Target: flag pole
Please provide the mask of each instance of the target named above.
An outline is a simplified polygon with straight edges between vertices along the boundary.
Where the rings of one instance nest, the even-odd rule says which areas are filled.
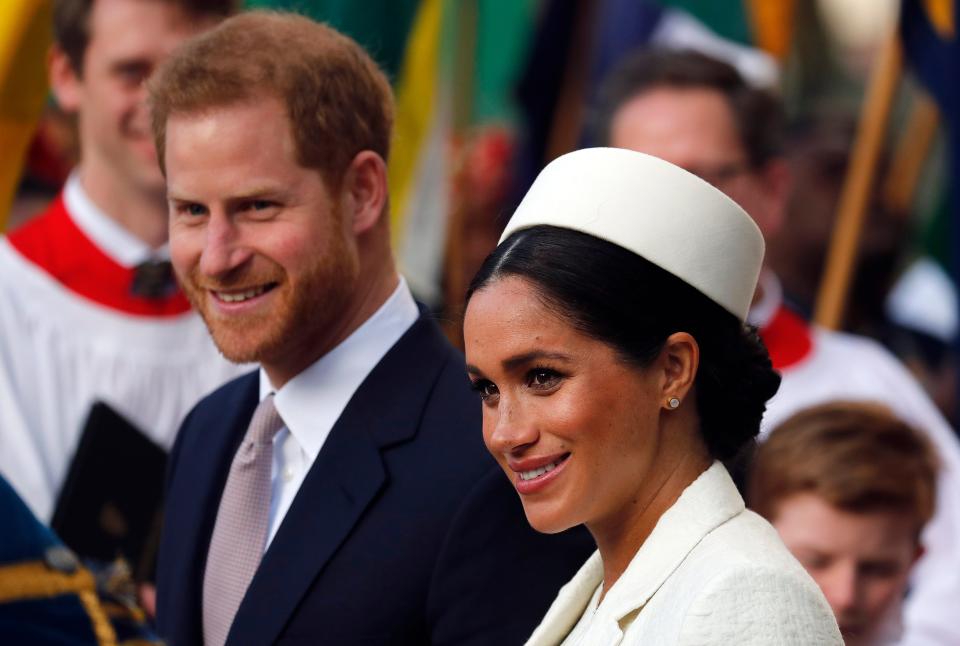
[[[934,101],[926,92],[920,91],[915,97],[905,130],[900,138],[884,183],[884,202],[893,213],[906,217],[910,212],[917,186],[940,122],[939,111]]]
[[[890,32],[883,44],[869,81],[850,162],[839,201],[836,222],[828,253],[825,270],[815,309],[815,321],[828,329],[838,329],[842,323],[846,301],[865,217],[868,200],[884,138],[893,101],[903,69],[902,53],[895,26]]]
[[[27,151],[47,97],[46,51],[52,38],[52,3],[48,0],[23,3],[0,3],[0,234],[4,231]]]

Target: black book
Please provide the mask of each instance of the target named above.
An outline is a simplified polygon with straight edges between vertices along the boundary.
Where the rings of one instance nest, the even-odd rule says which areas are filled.
[[[151,578],[160,520],[167,453],[132,423],[106,404],[99,401],[93,406],[84,426],[80,441],[58,499],[51,526],[64,542],[82,558],[110,561],[122,556],[129,562],[138,581]]]

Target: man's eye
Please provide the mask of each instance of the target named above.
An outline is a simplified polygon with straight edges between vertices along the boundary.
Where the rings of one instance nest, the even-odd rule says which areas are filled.
[[[562,377],[557,371],[547,368],[535,368],[528,373],[527,379],[527,383],[529,387],[540,390],[547,390],[553,388],[558,385]]]
[[[892,577],[898,574],[899,570],[896,563],[884,562],[867,562],[860,565],[861,574],[868,577],[880,579],[884,579]]]
[[[151,69],[149,64],[141,62],[123,63],[115,68],[115,73],[122,83],[131,86],[138,86],[150,76]]]
[[[203,205],[195,203],[185,203],[177,206],[176,211],[181,214],[192,216],[201,216],[206,215],[207,211]]]
[[[255,200],[250,203],[250,207],[254,210],[264,210],[274,205],[272,203],[265,200]]]
[[[804,567],[809,570],[819,571],[824,569],[830,565],[830,559],[824,556],[812,555],[805,555],[800,560]]]

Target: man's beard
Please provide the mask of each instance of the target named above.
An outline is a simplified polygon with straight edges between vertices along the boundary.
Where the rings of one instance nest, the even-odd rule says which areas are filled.
[[[293,283],[283,268],[272,260],[260,256],[259,261],[269,263],[267,270],[260,269],[255,272],[248,268],[219,280],[202,279],[194,267],[186,280],[181,280],[186,294],[196,310],[200,313],[218,349],[228,360],[238,363],[258,362],[269,364],[283,363],[296,356],[308,356],[317,351],[318,340],[331,335],[344,312],[357,283],[359,268],[356,258],[350,255],[345,243],[337,239],[329,248],[316,254],[323,260],[314,264]],[[228,290],[241,286],[260,285],[274,283],[273,296],[277,302],[267,311],[249,315],[231,315],[228,319],[218,316],[209,302],[213,297],[209,290]]]

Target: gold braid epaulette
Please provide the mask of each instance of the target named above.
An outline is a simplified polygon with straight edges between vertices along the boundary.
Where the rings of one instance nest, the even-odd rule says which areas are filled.
[[[29,561],[13,564],[0,566],[0,603],[45,599],[67,594],[76,594],[90,618],[94,632],[101,646],[117,646],[116,634],[99,603],[95,590],[95,583],[92,576],[86,569],[80,568],[70,574],[55,570],[42,561]]]

